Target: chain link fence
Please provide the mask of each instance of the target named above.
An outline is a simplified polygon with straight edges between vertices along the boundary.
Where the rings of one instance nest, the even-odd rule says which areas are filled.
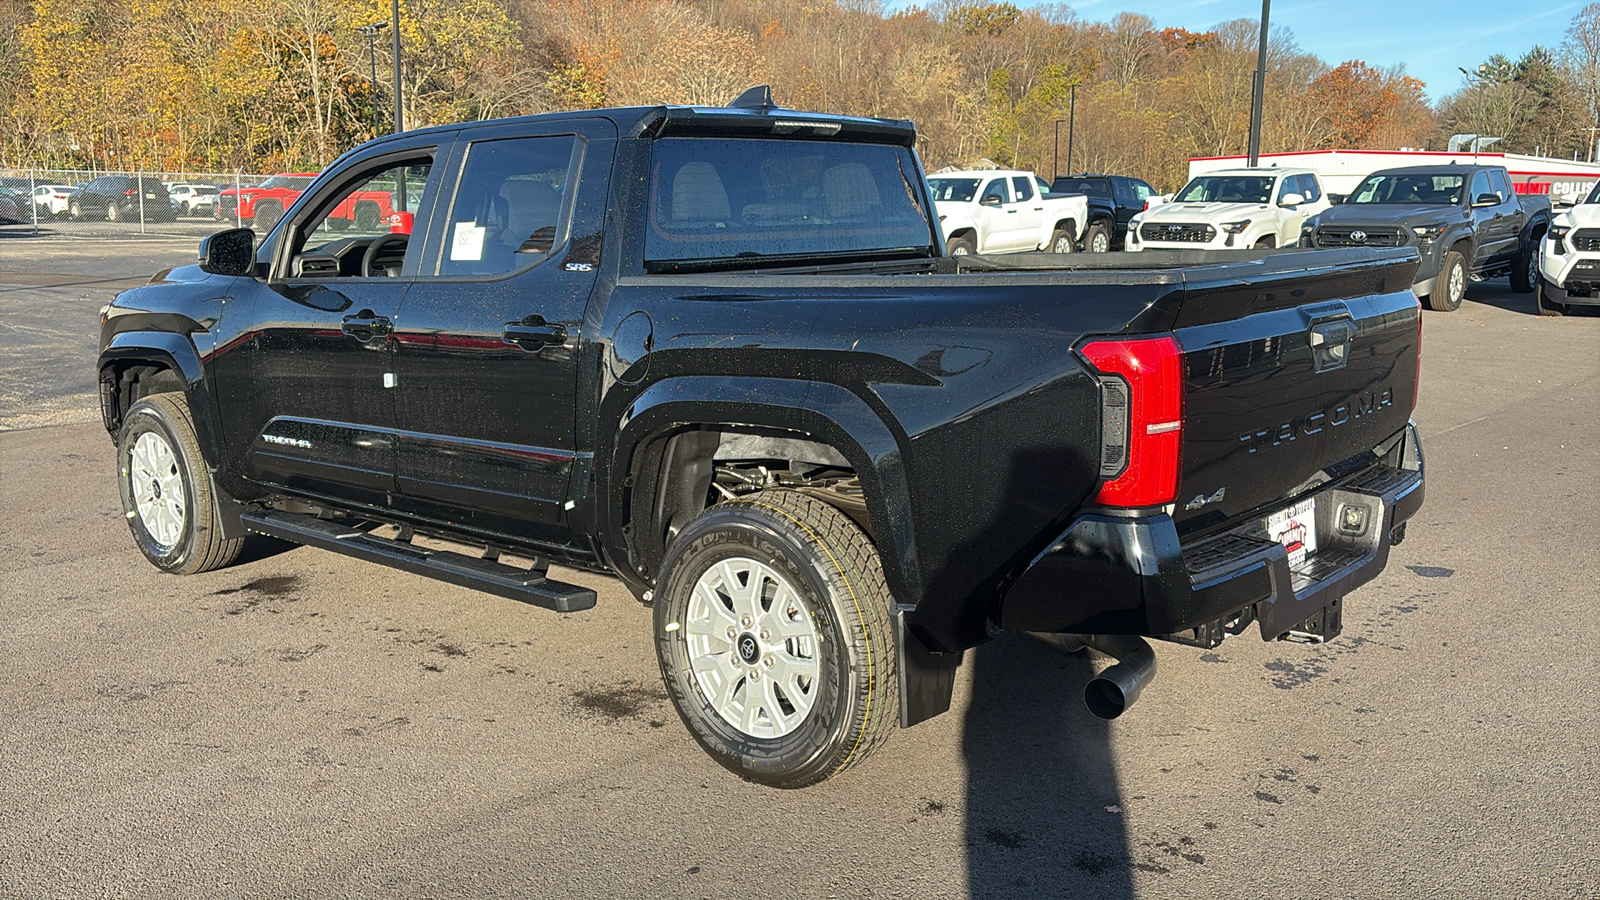
[[[11,232],[90,237],[167,236],[196,238],[227,227],[254,227],[263,231],[275,224],[276,217],[254,217],[248,198],[240,205],[241,191],[261,185],[271,176],[239,172],[126,171],[0,168],[0,226]]]

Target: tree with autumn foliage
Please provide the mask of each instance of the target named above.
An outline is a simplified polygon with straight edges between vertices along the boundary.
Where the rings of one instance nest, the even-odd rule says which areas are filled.
[[[1326,132],[1319,146],[1346,149],[1383,149],[1401,146],[1419,146],[1435,131],[1421,81],[1406,75],[1399,69],[1379,70],[1358,59],[1345,62],[1315,78],[1310,85],[1311,99],[1322,111]]]

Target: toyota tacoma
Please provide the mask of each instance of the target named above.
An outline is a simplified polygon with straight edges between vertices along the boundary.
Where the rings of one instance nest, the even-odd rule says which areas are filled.
[[[653,641],[665,685],[688,731],[716,761],[747,779],[787,788],[813,784],[859,762],[893,732],[946,711],[962,655],[1000,629],[1039,633],[1121,659],[1085,688],[1095,713],[1116,716],[1150,680],[1155,660],[1145,637],[1206,649],[1254,627],[1263,639],[1322,642],[1338,636],[1348,593],[1377,576],[1423,498],[1423,458],[1414,425],[1419,327],[1413,248],[1294,253],[947,256],[910,123],[779,109],[757,88],[727,108],[665,107],[584,111],[407,131],[357,147],[330,166],[259,242],[249,228],[219,232],[201,243],[200,260],[119,295],[103,313],[98,368],[104,424],[116,444],[120,498],[137,548],[161,571],[191,575],[230,564],[251,532],[294,541],[567,613],[594,606],[596,591],[562,580],[552,565],[611,574],[653,611]],[[392,184],[416,203],[409,231],[353,236],[328,222],[346,199]]]

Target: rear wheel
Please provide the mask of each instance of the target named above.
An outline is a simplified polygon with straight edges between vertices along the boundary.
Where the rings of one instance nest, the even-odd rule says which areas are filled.
[[[1538,315],[1545,317],[1559,317],[1564,315],[1566,311],[1565,305],[1549,300],[1546,291],[1546,283],[1535,275],[1535,304]]]
[[[1542,238],[1542,232],[1534,235],[1522,252],[1518,256],[1513,266],[1509,279],[1512,290],[1518,293],[1527,293],[1533,291],[1539,279],[1539,244]]]
[[[656,589],[654,619],[657,651],[665,685],[685,725],[705,750],[722,765],[746,779],[776,787],[796,788],[822,781],[859,762],[887,737],[898,723],[896,657],[889,617],[890,598],[876,550],[861,529],[843,512],[813,497],[780,490],[765,491],[714,506],[687,525],[670,546]]]
[[[949,239],[947,242],[947,255],[953,256],[966,255],[972,254],[976,252],[976,247],[972,240],[967,237],[963,236]]]
[[[1444,256],[1434,290],[1427,298],[1428,307],[1435,311],[1453,311],[1459,308],[1464,298],[1467,280],[1465,260],[1460,253],[1451,249]]]
[[[120,495],[125,515],[139,549],[156,567],[174,574],[195,574],[226,566],[237,558],[245,540],[223,538],[217,492],[201,454],[187,405],[181,393],[163,393],[146,396],[130,408],[118,437]]]
[[[75,200],[70,203],[68,211],[70,220],[80,220],[83,214],[81,204]]]
[[[1102,221],[1091,225],[1084,239],[1085,249],[1090,252],[1102,253],[1110,251],[1112,244],[1112,234],[1109,225]]]
[[[1076,244],[1070,229],[1058,228],[1053,232],[1049,246],[1050,251],[1056,253],[1071,253],[1076,251]]]
[[[106,221],[111,222],[118,222],[121,217],[120,211],[117,203],[114,199],[107,204],[106,215]]]

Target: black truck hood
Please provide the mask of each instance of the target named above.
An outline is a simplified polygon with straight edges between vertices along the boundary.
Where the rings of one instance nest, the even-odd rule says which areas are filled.
[[[1332,207],[1320,214],[1317,220],[1320,225],[1363,226],[1420,226],[1446,220],[1461,219],[1461,211],[1458,207],[1432,204],[1345,204]]]

